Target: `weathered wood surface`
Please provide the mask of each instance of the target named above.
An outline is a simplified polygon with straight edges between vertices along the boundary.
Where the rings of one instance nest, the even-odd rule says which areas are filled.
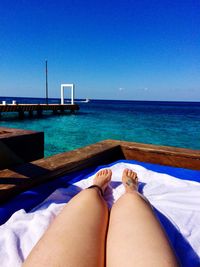
[[[69,110],[79,110],[79,106],[76,104],[63,104],[65,105],[57,104],[14,104],[16,105],[10,104],[4,105],[0,104],[0,112],[23,112],[32,111],[49,110],[62,110],[60,111]]]
[[[52,157],[31,162],[12,169],[8,169],[0,171],[0,202],[4,202],[17,193],[28,189],[32,187],[60,176],[76,171],[84,169],[88,167],[111,163],[121,157],[122,159],[123,155],[119,146],[109,144],[101,142],[103,143],[98,143],[82,148],[72,151],[52,156]]]
[[[104,164],[107,164],[120,159],[132,159],[140,161],[160,164],[193,169],[200,170],[200,150],[193,150],[171,147],[159,146],[112,140],[107,140],[72,151],[60,154],[44,159],[31,162],[13,169],[0,171],[0,201],[2,202],[15,195],[15,194],[28,189],[36,185],[66,174],[92,166],[96,166]]]
[[[0,127],[0,138],[9,138],[15,136],[20,136],[34,133],[38,133],[36,131],[26,130],[14,128]]]
[[[182,148],[165,146],[159,146],[155,145],[138,143],[113,140],[107,140],[106,142],[118,145],[121,147],[123,154],[126,159],[132,159],[144,162],[154,163],[156,164],[167,165],[177,167],[192,169],[196,170],[200,170],[200,150],[194,150]]]

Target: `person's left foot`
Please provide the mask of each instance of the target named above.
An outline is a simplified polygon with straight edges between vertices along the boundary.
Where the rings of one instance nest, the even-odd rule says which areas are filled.
[[[96,175],[93,181],[93,185],[95,185],[99,186],[102,190],[104,192],[110,181],[111,180],[112,172],[110,169],[105,169],[100,171],[96,174]]]
[[[138,191],[138,180],[137,173],[136,173],[133,171],[129,169],[124,169],[122,177],[122,182],[125,188],[126,193],[127,192],[131,192]]]

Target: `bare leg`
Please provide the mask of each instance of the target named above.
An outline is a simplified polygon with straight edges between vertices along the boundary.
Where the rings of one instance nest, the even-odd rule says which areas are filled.
[[[142,266],[155,267],[178,266],[176,258],[170,246],[167,238],[160,224],[156,218],[149,203],[143,199],[137,191],[137,174],[130,170],[126,169],[124,171],[122,180],[125,187],[126,193],[116,202],[111,210],[107,241],[107,267],[122,267]]]
[[[101,196],[100,191],[96,186],[95,188],[87,189],[82,191],[78,194],[68,203],[33,249],[23,266],[51,267],[55,266],[82,267],[100,267],[104,266],[105,258],[105,242],[108,220],[108,209],[105,202]],[[104,190],[111,178],[111,170],[103,170],[97,174],[93,182]]]

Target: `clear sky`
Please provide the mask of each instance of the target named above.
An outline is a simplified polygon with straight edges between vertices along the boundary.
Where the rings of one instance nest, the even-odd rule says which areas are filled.
[[[49,97],[60,97],[60,84],[73,82],[76,86],[76,98],[108,99],[153,100],[177,100],[200,101],[200,0],[194,0],[70,0],[0,0],[0,96],[26,96],[41,97],[45,96],[45,59],[48,59],[49,73]]]

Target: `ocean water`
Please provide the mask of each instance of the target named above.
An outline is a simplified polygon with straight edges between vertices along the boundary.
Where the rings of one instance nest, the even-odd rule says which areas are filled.
[[[77,148],[107,139],[114,139],[154,144],[189,148],[196,149],[200,149],[200,103],[188,102],[165,102],[131,101],[93,100],[88,103],[83,103],[79,102],[80,110],[74,114],[56,115],[51,115],[51,112],[46,113],[40,118],[27,118],[24,120],[18,120],[16,114],[3,114],[0,122],[0,126],[4,127],[19,128],[40,131],[44,131],[45,135],[45,156],[48,156]],[[14,99],[22,103],[45,103],[45,99],[25,98],[5,98],[1,97],[0,101],[5,100],[10,101]],[[59,99],[52,99],[48,102],[55,103],[59,103]]]

